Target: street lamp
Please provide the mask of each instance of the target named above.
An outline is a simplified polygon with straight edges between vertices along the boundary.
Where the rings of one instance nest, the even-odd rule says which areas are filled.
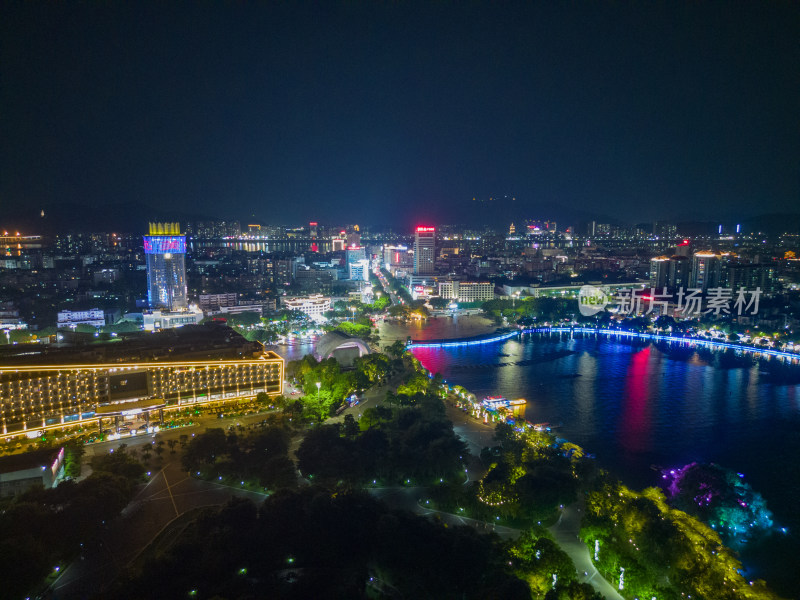
[[[321,384],[321,382],[316,382],[316,384],[318,391],[317,400],[319,404],[319,399]]]

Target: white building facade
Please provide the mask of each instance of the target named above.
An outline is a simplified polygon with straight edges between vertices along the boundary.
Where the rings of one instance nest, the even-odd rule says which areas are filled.
[[[454,300],[460,302],[483,302],[494,299],[494,284],[489,282],[469,282],[448,281],[439,283],[439,294],[442,298]]]
[[[87,325],[95,327],[101,327],[105,325],[105,319],[103,310],[98,308],[87,309],[89,310],[75,311],[67,310],[59,311],[57,318],[57,327],[61,328],[72,327],[79,325]]]
[[[320,294],[310,295],[311,296],[299,297],[283,298],[282,303],[284,308],[291,310],[297,310],[306,314],[315,321],[322,322],[326,321],[325,313],[331,310],[331,299]]]

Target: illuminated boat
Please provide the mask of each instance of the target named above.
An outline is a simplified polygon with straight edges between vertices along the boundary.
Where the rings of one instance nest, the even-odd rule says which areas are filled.
[[[491,410],[510,406],[523,405],[528,404],[526,400],[522,398],[512,400],[499,396],[486,396],[482,403],[487,409]]]

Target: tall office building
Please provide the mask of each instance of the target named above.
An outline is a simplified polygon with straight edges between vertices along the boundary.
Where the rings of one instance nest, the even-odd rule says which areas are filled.
[[[148,303],[150,308],[165,309],[171,311],[187,309],[187,292],[185,262],[186,245],[185,240],[185,235],[181,234],[178,223],[149,223],[149,235],[144,236],[144,249],[146,257],[148,288]]]
[[[348,263],[348,274],[350,280],[363,281],[369,281],[369,260],[363,258],[362,260],[354,261]]]
[[[345,253],[345,261],[348,266],[351,263],[358,262],[367,259],[366,252],[365,248],[358,245],[351,245],[346,248]]]
[[[427,274],[433,274],[435,271],[435,228],[430,226],[418,226],[415,231],[414,252],[414,275]]]

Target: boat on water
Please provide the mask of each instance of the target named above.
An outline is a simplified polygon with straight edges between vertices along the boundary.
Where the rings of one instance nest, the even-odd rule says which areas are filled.
[[[510,406],[526,405],[528,400],[521,398],[510,400],[501,396],[486,396],[482,403],[488,410],[493,410]]]

